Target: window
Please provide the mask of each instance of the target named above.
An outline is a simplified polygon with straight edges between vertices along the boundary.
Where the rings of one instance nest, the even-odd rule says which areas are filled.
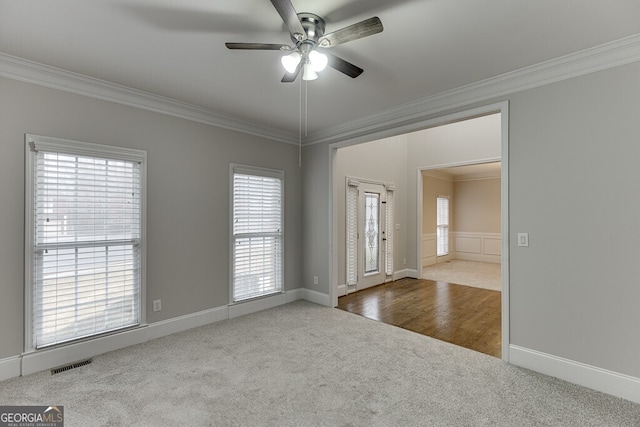
[[[443,256],[449,254],[449,199],[446,197],[439,197],[437,199],[437,256]]]
[[[358,275],[358,220],[357,216],[358,210],[358,198],[360,182],[356,180],[347,178],[346,199],[346,278],[348,287],[357,285]]]
[[[364,262],[364,274],[379,273],[379,258],[380,212],[380,194],[368,192],[364,192],[364,235],[365,239]]]
[[[283,186],[284,176],[283,172],[236,165],[231,165],[232,173],[232,292],[232,303],[282,292],[283,288]]]
[[[394,218],[393,214],[394,210],[394,196],[395,186],[391,184],[386,184],[386,216],[385,223],[386,227],[385,234],[385,247],[386,275],[391,276],[394,272],[393,250],[394,242],[393,238],[394,236],[393,230]]]
[[[25,227],[27,316],[27,343],[31,348],[38,349],[139,325],[141,321],[141,298],[143,286],[143,184],[146,153],[142,151],[27,135],[27,154],[26,201],[27,227]]]

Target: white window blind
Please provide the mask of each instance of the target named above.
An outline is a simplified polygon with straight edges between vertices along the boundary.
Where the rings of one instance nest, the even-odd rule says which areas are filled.
[[[278,171],[270,171],[232,165],[233,185],[232,198],[233,260],[232,301],[237,302],[283,291],[283,173]]]
[[[140,321],[141,301],[142,177],[141,171],[144,154],[133,150],[127,150],[127,155],[122,156],[122,150],[90,144],[28,136],[32,171],[29,216],[32,272],[28,274],[31,299],[31,340],[34,348],[41,348],[138,325]]]
[[[394,222],[394,218],[393,214],[394,210],[394,193],[395,187],[391,185],[386,185],[386,221],[385,228],[386,226],[385,235],[386,240],[385,243],[385,273],[389,276],[394,273],[393,252]]]
[[[437,256],[443,256],[449,254],[449,199],[446,197],[437,197]]]
[[[357,276],[358,266],[357,262],[358,256],[357,250],[358,240],[358,212],[357,208],[358,200],[358,192],[359,182],[348,178],[346,190],[346,276],[347,286],[353,286],[357,284]]]

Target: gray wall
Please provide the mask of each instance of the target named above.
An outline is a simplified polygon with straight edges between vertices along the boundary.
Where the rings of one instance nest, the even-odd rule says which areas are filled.
[[[302,226],[304,234],[302,255],[303,259],[303,287],[325,294],[329,294],[329,286],[331,279],[330,259],[331,255],[331,231],[329,227],[329,205],[331,194],[331,182],[329,168],[330,150],[325,144],[316,144],[304,148],[302,158],[303,185],[302,198]],[[318,276],[318,284],[314,286],[313,277]]]
[[[637,332],[640,316],[637,305],[640,300],[640,219],[640,198],[636,196],[640,178],[638,137],[640,133],[640,62],[491,100],[487,104],[507,99],[510,103],[509,145],[510,309],[510,342],[520,346],[640,378],[640,343]],[[312,230],[311,238],[303,241],[305,283],[316,271],[329,276],[330,266],[327,248],[330,234],[326,212],[331,190],[329,173],[330,151],[326,145],[317,144],[304,149],[305,160],[314,162],[314,168],[304,168],[305,236]],[[530,247],[517,248],[516,232],[530,232]],[[323,281],[314,289],[329,294],[329,281]],[[415,256],[411,261],[416,266]]]
[[[298,164],[298,147],[124,106],[0,78],[0,228],[0,358],[18,355],[23,351],[23,236],[24,210],[24,134],[29,133],[148,150],[147,279],[147,319],[150,323],[215,307],[226,306],[229,301],[229,164],[233,162],[285,170],[285,290],[301,288],[301,174]],[[155,299],[162,299],[162,312],[153,313],[150,302]]]
[[[640,62],[517,94],[511,97],[510,120],[510,217],[511,343],[640,378],[640,341],[638,337],[640,289],[640,198],[637,193],[640,180]],[[516,232],[530,232],[530,247],[517,248]]]

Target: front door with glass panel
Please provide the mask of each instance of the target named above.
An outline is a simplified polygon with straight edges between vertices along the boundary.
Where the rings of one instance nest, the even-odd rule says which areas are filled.
[[[384,206],[386,202],[386,191],[384,185],[372,184],[362,184],[359,189],[358,200],[358,263],[358,278],[356,289],[358,290],[384,283],[386,278],[385,271],[385,251],[386,210]]]

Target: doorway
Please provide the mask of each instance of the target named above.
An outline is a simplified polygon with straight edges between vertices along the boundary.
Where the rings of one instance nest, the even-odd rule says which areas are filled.
[[[363,184],[358,199],[358,233],[360,237],[358,247],[359,268],[356,289],[359,290],[384,283],[385,279],[385,274],[382,264],[384,257],[384,249],[386,216],[385,211],[382,207],[386,203],[384,186],[377,184]]]
[[[390,244],[393,240],[393,231],[389,224],[393,221],[393,185],[353,178],[348,177],[346,181],[345,229],[346,233],[346,264],[347,286],[346,293],[351,293],[384,283],[389,280],[388,275],[393,271],[388,267],[393,265],[393,251]]]
[[[422,171],[422,232],[421,237],[422,253],[420,278],[499,291],[501,290],[501,162],[492,162],[459,166],[448,168],[434,168]]]
[[[448,125],[465,122],[493,115],[497,117],[498,128],[496,139],[499,143],[487,154],[474,138],[461,147],[455,147],[454,153],[434,153],[432,147],[419,146],[418,150],[429,151],[429,156],[424,163],[411,152],[398,155],[405,158],[403,173],[408,178],[403,182],[398,178],[397,205],[396,212],[398,216],[394,221],[394,229],[396,236],[395,255],[391,278],[395,280],[406,278],[420,279],[422,271],[421,222],[422,208],[419,201],[422,188],[420,177],[421,168],[426,164],[436,166],[447,166],[452,167],[470,163],[482,163],[502,160],[501,175],[502,179],[501,188],[501,238],[497,243],[500,248],[502,278],[501,311],[502,358],[508,361],[509,313],[508,300],[508,170],[508,103],[504,102],[423,122],[403,129],[406,133],[386,138],[398,142],[407,141],[407,136],[420,130],[443,129]],[[343,182],[339,174],[339,162],[337,152],[339,148],[351,147],[360,142],[378,142],[361,140],[335,144],[331,146],[333,160],[331,164],[334,187],[331,219],[333,226],[332,280],[333,284],[331,298],[335,307],[338,303],[338,296],[346,294],[345,289],[340,290],[340,282],[344,283],[344,246],[340,242],[343,231],[339,231],[342,215],[339,210],[341,195],[339,182]],[[379,169],[388,172],[389,164],[394,162],[395,155],[388,154],[383,165],[377,165]],[[394,150],[402,149],[402,144],[398,144]],[[463,161],[455,157],[462,154]],[[452,143],[450,137],[446,144]]]

